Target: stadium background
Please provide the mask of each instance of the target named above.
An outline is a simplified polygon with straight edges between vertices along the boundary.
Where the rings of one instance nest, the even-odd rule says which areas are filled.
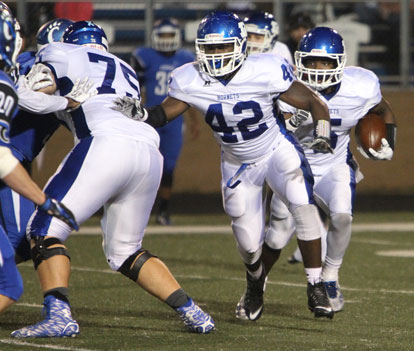
[[[177,18],[182,26],[184,45],[187,49],[194,50],[194,38],[199,21],[207,13],[215,9],[230,9],[242,16],[252,10],[265,10],[275,13],[282,31],[278,39],[284,41],[288,36],[286,25],[289,15],[302,11],[309,13],[316,24],[328,23],[344,35],[349,55],[354,57],[353,63],[372,70],[379,76],[384,96],[391,104],[398,122],[397,148],[392,162],[376,162],[364,159],[355,149],[354,140],[351,147],[360,164],[365,178],[357,187],[357,210],[414,210],[414,153],[412,141],[414,136],[413,116],[414,106],[413,52],[414,2],[407,0],[383,1],[279,1],[190,1],[143,1],[43,2],[20,0],[8,2],[25,28],[26,50],[34,49],[33,41],[34,35],[41,24],[56,17],[64,17],[76,20],[91,19],[103,26],[109,37],[111,51],[128,62],[130,53],[137,47],[149,43],[153,20],[169,16]],[[186,138],[175,176],[175,194],[172,201],[176,212],[189,212],[193,211],[208,212],[222,211],[220,196],[220,177],[219,148],[206,124],[201,122],[201,135],[196,141]],[[61,127],[50,141],[41,157],[33,167],[33,176],[38,183],[43,185],[71,146],[72,140],[70,133]]]

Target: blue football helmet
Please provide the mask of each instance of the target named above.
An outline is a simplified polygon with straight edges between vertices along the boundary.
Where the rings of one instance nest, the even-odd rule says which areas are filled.
[[[305,34],[301,40],[295,55],[296,72],[298,80],[304,83],[314,89],[320,91],[337,84],[341,82],[346,61],[345,45],[342,37],[336,30],[326,27],[315,27]],[[330,59],[335,62],[336,67],[332,69],[314,69],[306,68],[306,60],[312,58],[323,58]]]
[[[262,42],[251,41],[248,37],[247,44],[247,53],[261,53],[268,52],[272,50],[277,40],[279,33],[279,26],[272,14],[265,12],[256,12],[245,18],[244,21],[247,33],[247,34],[252,33],[264,37]]]
[[[181,35],[179,26],[178,22],[174,19],[170,18],[166,18],[155,22],[152,32],[152,47],[156,50],[162,52],[169,52],[176,51],[181,45]],[[164,34],[169,34],[168,38]]]
[[[240,67],[246,58],[246,49],[247,33],[243,21],[234,13],[227,11],[214,11],[203,18],[198,28],[197,37],[195,43],[197,58],[201,70],[210,75],[216,77],[224,76],[234,71]],[[227,45],[232,46],[232,50],[227,52],[215,53],[208,48],[212,45]]]
[[[90,21],[77,21],[79,22],[72,23],[66,30],[61,39],[62,42],[93,47],[107,51],[108,51],[108,41],[105,33],[102,27]]]
[[[21,31],[21,27],[19,23],[15,17],[14,17],[12,12],[11,10],[5,2],[0,1],[0,10],[3,10],[8,12],[13,21],[14,30],[16,34],[15,49],[13,60],[15,63],[17,58],[17,57],[20,52],[21,49],[23,44],[23,39],[22,39],[20,31]]]
[[[15,66],[16,62],[15,60],[17,56],[16,50],[20,49],[16,45],[16,41],[17,35],[15,29],[14,23],[14,19],[8,11],[0,9],[0,61],[3,61],[3,65],[2,70],[9,74],[10,74]]]
[[[61,39],[66,29],[74,22],[71,20],[62,18],[58,18],[47,22],[42,25],[39,29],[36,35],[37,45],[37,49],[39,50],[45,45],[52,42],[59,42]]]

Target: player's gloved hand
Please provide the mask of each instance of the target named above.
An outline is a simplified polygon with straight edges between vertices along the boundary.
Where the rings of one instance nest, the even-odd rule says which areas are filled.
[[[298,127],[304,122],[311,117],[311,113],[307,111],[299,109],[299,110],[295,111],[297,112],[290,117],[286,122],[286,128],[290,131],[295,132]]]
[[[46,200],[43,204],[38,206],[39,210],[46,212],[47,214],[55,217],[61,220],[75,230],[79,230],[79,227],[72,212],[60,202],[55,199],[46,196]]]
[[[98,94],[97,89],[93,88],[94,82],[90,81],[87,76],[83,79],[77,79],[71,91],[65,96],[69,101],[66,111],[70,112],[76,109],[89,98]]]
[[[25,77],[25,83],[26,87],[32,90],[36,91],[45,88],[54,84],[54,80],[53,75],[50,68],[43,64],[39,63],[34,65],[30,71]]]
[[[373,157],[373,159],[378,160],[391,160],[393,156],[393,151],[388,142],[386,138],[382,138],[381,142],[382,146],[381,146],[380,150],[376,151],[370,147],[369,152]]]
[[[306,145],[308,147],[316,152],[323,153],[333,153],[333,149],[330,145],[330,139],[322,136],[316,136],[312,141]]]
[[[142,107],[141,101],[132,97],[124,96],[125,97],[115,99],[113,102],[114,105],[110,108],[120,112],[129,118],[134,119],[132,120],[142,121],[142,122],[146,121],[148,117],[148,113],[146,109]]]

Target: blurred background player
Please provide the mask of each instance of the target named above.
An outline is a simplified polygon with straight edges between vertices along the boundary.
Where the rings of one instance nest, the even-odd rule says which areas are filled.
[[[306,13],[300,13],[292,15],[287,19],[287,24],[289,39],[285,42],[293,56],[298,47],[299,42],[306,33],[315,26],[315,25],[311,17]]]
[[[172,70],[184,64],[195,61],[195,55],[187,50],[181,49],[181,33],[177,20],[170,18],[166,18],[155,22],[152,32],[152,47],[144,47],[136,49],[132,54],[131,59],[131,65],[137,73],[140,83],[145,88],[143,91],[143,98],[146,106],[154,106],[159,104],[166,98],[168,90],[168,85]],[[162,127],[157,129],[160,139],[160,151],[164,158],[163,171],[160,187],[158,193],[158,204],[155,209],[156,213],[156,223],[163,225],[167,225],[171,224],[169,208],[173,184],[174,172],[183,142],[183,116],[181,116]],[[193,138],[198,137],[198,120],[193,111],[189,109],[188,114],[190,118],[190,130]]]
[[[266,53],[270,52],[281,56],[292,66],[294,65],[292,56],[287,45],[277,40],[279,35],[279,26],[272,14],[265,12],[255,12],[244,19],[245,26],[247,31],[247,50],[248,54],[261,53]]]
[[[80,77],[91,76],[96,95],[87,97],[82,106],[71,112],[78,141],[46,185],[46,191],[56,195],[75,210],[74,214],[81,224],[103,207],[104,211],[101,221],[103,236],[103,249],[109,266],[132,280],[146,291],[174,309],[190,332],[208,333],[214,329],[214,322],[208,314],[203,312],[185,292],[162,261],[142,247],[142,241],[161,178],[162,166],[162,157],[159,151],[159,137],[154,128],[144,123],[139,123],[112,109],[114,100],[126,96],[140,98],[139,83],[135,73],[128,64],[108,52],[108,42],[104,29],[90,21],[81,21],[71,24],[66,30],[61,43],[47,46],[38,53],[35,67],[49,68],[52,85],[46,89],[51,94],[58,92],[62,96]],[[72,229],[61,222],[35,211],[30,220],[28,230],[31,240],[33,261],[39,277],[44,298],[45,319],[36,324],[13,331],[12,337],[20,338],[41,337],[72,337],[79,334],[79,325],[73,320],[69,301],[70,255],[64,244]]]
[[[16,45],[17,39],[13,18],[7,10],[0,9],[0,88],[2,99],[0,113],[0,177],[2,181],[0,185],[1,191],[8,186],[17,193],[28,198],[37,205],[39,210],[59,218],[76,230],[77,225],[71,212],[60,203],[44,194],[41,190],[31,179],[29,175],[12,152],[9,140],[10,125],[16,114],[18,98],[14,84],[9,75],[15,68],[15,51],[19,49]],[[8,237],[7,229],[0,222],[0,312],[4,311],[8,306],[17,301],[23,292],[23,282],[15,264],[14,251]],[[8,204],[1,199],[1,207],[4,214],[8,211]]]
[[[335,152],[331,154],[316,153],[307,146],[313,137],[313,123],[308,112],[298,111],[280,102],[281,109],[294,114],[286,123],[287,129],[294,131],[304,149],[315,179],[314,189],[315,199],[329,218],[329,226],[327,238],[327,251],[322,273],[322,278],[326,287],[331,305],[336,313],[344,308],[344,300],[339,283],[339,271],[351,237],[355,190],[359,175],[358,167],[350,150],[350,130],[368,113],[376,113],[384,119],[387,129],[387,138],[382,140],[382,148],[378,151],[370,150],[371,158],[378,160],[391,160],[395,144],[396,132],[396,124],[394,115],[388,103],[382,96],[378,78],[373,72],[359,67],[345,67],[346,55],[343,39],[337,31],[327,27],[315,27],[303,37],[295,54],[295,60],[298,80],[302,82],[318,93],[331,112],[331,146]],[[277,253],[273,258],[277,260],[281,250],[289,240],[295,229],[292,216],[280,199],[275,199],[273,210],[279,219],[271,222],[264,242]],[[274,261],[268,261],[265,266],[269,272]],[[369,157],[363,150],[358,149],[364,156]]]

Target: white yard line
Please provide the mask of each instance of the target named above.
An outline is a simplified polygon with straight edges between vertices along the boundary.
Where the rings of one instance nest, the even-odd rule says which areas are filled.
[[[204,225],[190,226],[192,225],[184,226],[157,226],[151,225],[146,228],[146,234],[230,234],[232,233],[230,225]],[[375,223],[353,224],[352,229],[353,233],[366,232],[414,232],[414,223],[410,222],[409,223],[403,222],[397,222],[395,223]],[[78,232],[74,232],[71,234],[86,235],[98,235],[102,233],[100,227],[96,226],[83,226]]]
[[[341,285],[341,289],[345,291],[352,291],[370,293],[377,293],[379,292],[387,294],[403,294],[414,295],[414,290],[392,290],[382,289],[378,290],[374,289],[354,288],[345,287]],[[113,271],[109,269],[97,269],[85,267],[72,266],[71,271],[89,272],[107,274],[120,274],[117,272]],[[295,283],[280,281],[274,281],[268,280],[267,284],[273,285],[277,285],[289,287],[294,287],[303,288],[307,287],[305,283]],[[199,275],[175,275],[176,278],[184,279],[205,280],[211,281],[216,279],[215,277],[211,277]],[[229,277],[221,277],[218,279],[224,280],[245,282],[245,278]],[[35,307],[37,305],[16,303],[19,306]],[[30,267],[27,265],[22,265],[22,267]]]

